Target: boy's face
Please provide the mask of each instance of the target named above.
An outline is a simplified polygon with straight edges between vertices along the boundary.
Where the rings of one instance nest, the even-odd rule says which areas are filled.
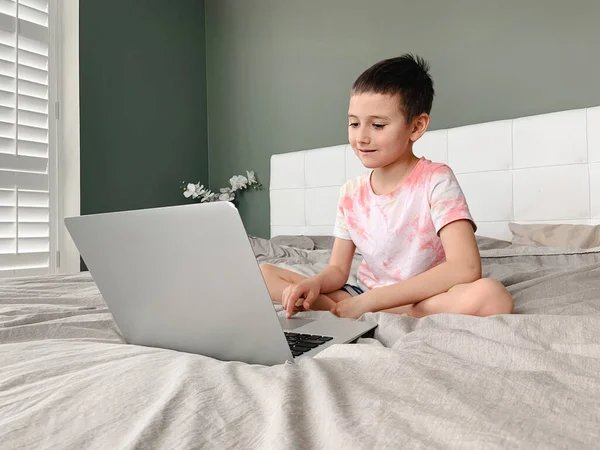
[[[348,120],[349,126],[348,130],[349,142],[364,166],[373,169],[387,166],[401,160],[405,160],[412,155],[412,144],[422,133],[415,135],[415,130],[413,124],[407,124],[403,113],[400,107],[400,100],[397,96],[372,93],[361,93],[351,95],[349,106]]]

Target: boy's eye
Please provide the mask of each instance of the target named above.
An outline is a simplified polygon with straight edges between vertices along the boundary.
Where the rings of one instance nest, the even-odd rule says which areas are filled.
[[[348,125],[351,127],[357,127],[358,125],[358,123],[354,122],[352,122]]]
[[[385,126],[385,124],[373,124],[373,126],[377,129],[383,129]]]

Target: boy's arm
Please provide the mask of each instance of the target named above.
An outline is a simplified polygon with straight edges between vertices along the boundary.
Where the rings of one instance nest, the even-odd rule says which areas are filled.
[[[445,262],[420,274],[398,283],[369,291],[361,296],[367,311],[374,312],[415,303],[447,291],[454,286],[475,281],[481,278],[482,273],[480,256],[472,226],[468,220],[460,220],[448,224],[440,230],[440,236],[446,256]]]
[[[356,247],[353,241],[342,239],[336,237],[334,243],[330,260],[327,267],[313,278],[319,279],[321,286],[321,293],[325,294],[333,292],[342,288],[346,283],[350,273],[352,262]]]
[[[328,266],[321,272],[300,282],[290,286],[284,293],[284,297],[281,302],[286,306],[289,316],[292,312],[294,307],[300,298],[304,298],[302,305],[305,309],[310,309],[315,302],[319,300],[319,294],[326,294],[340,289],[347,281],[350,271],[353,257],[356,247],[352,241],[336,238],[334,244],[331,257]]]

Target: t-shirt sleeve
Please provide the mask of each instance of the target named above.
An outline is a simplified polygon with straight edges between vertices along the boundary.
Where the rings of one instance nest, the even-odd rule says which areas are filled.
[[[445,226],[452,222],[459,220],[469,220],[476,232],[477,227],[470,213],[465,196],[455,176],[450,167],[444,165],[434,171],[431,176],[429,194],[429,201],[431,209],[431,216],[437,234]]]
[[[347,200],[346,191],[347,186],[346,184],[341,188],[338,202],[335,223],[333,233],[335,237],[346,240],[351,240],[351,237],[349,233],[348,226],[344,210],[344,202],[346,198]]]

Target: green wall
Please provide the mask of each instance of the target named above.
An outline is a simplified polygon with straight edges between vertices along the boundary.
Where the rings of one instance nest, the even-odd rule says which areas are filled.
[[[204,0],[80,0],[80,27],[81,213],[85,214],[171,205],[186,202],[178,187],[181,180],[208,181]]]
[[[269,181],[269,159],[272,154],[343,143],[347,141],[346,119],[349,89],[355,78],[377,60],[414,51],[430,61],[437,93],[432,114],[431,129],[442,128],[600,104],[600,63],[598,46],[600,42],[600,2],[596,0],[537,0],[492,0],[410,2],[394,0],[206,0],[206,16],[209,160],[212,188],[224,186],[232,174],[254,168],[267,188]],[[269,236],[269,209],[268,190],[246,194],[240,206],[249,234]]]

